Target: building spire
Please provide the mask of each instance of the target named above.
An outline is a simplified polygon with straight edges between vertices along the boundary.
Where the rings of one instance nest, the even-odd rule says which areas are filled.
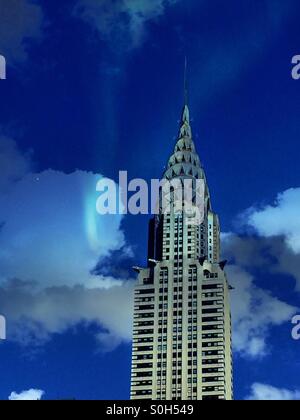
[[[201,165],[200,159],[197,153],[192,136],[192,131],[190,123],[190,116],[188,102],[187,63],[187,59],[185,56],[184,69],[184,105],[180,125],[179,133],[173,154],[170,156],[167,167],[164,174],[164,178],[169,180],[180,177],[191,177],[197,179],[205,179],[205,175]]]
[[[183,111],[182,120],[183,123],[187,123],[189,126],[190,120],[188,104],[188,80],[187,82],[188,76],[188,63],[187,58],[185,55],[184,70],[184,107]]]
[[[187,56],[185,56],[184,71],[184,105],[187,106],[188,106],[188,88],[187,75],[188,65]]]

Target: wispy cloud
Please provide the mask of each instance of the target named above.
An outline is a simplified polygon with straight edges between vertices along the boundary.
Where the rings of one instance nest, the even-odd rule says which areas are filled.
[[[51,334],[64,332],[70,327],[82,322],[97,323],[102,334],[98,340],[108,348],[110,338],[113,343],[131,339],[132,283],[125,281],[122,277],[124,270],[109,270],[112,263],[108,262],[112,254],[122,260],[130,254],[121,226],[122,216],[99,216],[96,211],[96,185],[101,176],[81,171],[77,171],[71,174],[48,170],[41,173],[31,173],[30,163],[18,149],[15,142],[7,140],[0,156],[1,162],[8,163],[0,169],[5,177],[5,188],[0,193],[0,302],[1,312],[5,314],[9,326],[8,339],[14,339],[23,344],[40,343],[51,338]]]
[[[79,0],[75,10],[75,15],[81,18],[92,26],[99,34],[101,38],[110,42],[112,47],[116,49],[123,49],[127,50],[139,46],[144,39],[146,31],[147,22],[156,19],[165,13],[166,8],[181,0],[118,0],[114,1],[108,0]]]
[[[16,142],[12,139],[4,136],[0,136],[0,193],[3,192],[14,182],[21,179],[22,177],[30,171],[31,164],[31,160],[30,153],[23,154],[18,148]]]
[[[43,13],[41,6],[30,0],[0,0],[0,14],[1,18],[0,33],[0,53],[7,57],[9,64],[24,61],[27,57],[29,41],[31,41],[40,39],[42,33]]]
[[[300,188],[295,187],[278,194],[277,197],[272,204],[255,205],[238,216],[236,226],[239,234],[223,235],[224,250],[227,258],[233,258],[236,264],[243,267],[248,270],[252,268],[264,269],[268,274],[281,274],[290,276],[295,279],[295,290],[300,292],[300,261],[299,257],[300,229],[299,209],[300,205]]]
[[[20,393],[12,392],[8,399],[11,401],[34,401],[41,400],[43,396],[45,393],[44,391],[36,389],[29,389],[31,390],[23,391]]]
[[[239,83],[242,77],[247,77],[249,71],[254,68],[257,62],[261,57],[263,53],[270,49],[280,33],[284,28],[292,14],[293,9],[291,1],[282,2],[281,0],[266,0],[255,5],[255,13],[250,13],[251,8],[246,16],[244,13],[245,8],[243,4],[236,5],[229,2],[228,9],[235,13],[241,6],[241,15],[245,17],[235,22],[234,29],[235,35],[233,38],[229,36],[220,37],[217,39],[210,35],[207,39],[198,38],[196,42],[199,45],[205,45],[206,56],[204,59],[202,51],[198,56],[197,74],[195,94],[199,93],[198,102],[214,100],[214,96],[228,90],[232,89],[232,85]],[[212,18],[211,25],[215,24]],[[217,31],[218,27],[212,27]]]
[[[300,264],[299,260],[300,228],[299,220],[300,188],[292,188],[277,195],[276,200],[270,205],[253,206],[237,217],[238,234],[222,234],[224,256],[230,260],[233,265],[229,269],[229,279],[237,287],[233,295],[234,343],[236,351],[249,356],[258,357],[266,355],[270,351],[268,340],[273,327],[278,326],[290,321],[292,317],[299,309],[282,301],[280,297],[275,296],[270,292],[259,288],[259,273],[272,279],[272,285],[281,283],[284,288],[286,276],[295,278],[295,292],[300,291]],[[282,279],[278,274],[283,275]]]
[[[7,279],[16,278],[28,281],[34,281],[44,286],[83,284],[88,287],[94,287],[97,279],[91,273],[100,259],[108,256],[112,251],[121,249],[125,244],[124,234],[121,228],[122,215],[100,217],[97,213],[95,204],[97,199],[96,184],[101,179],[101,175],[78,171],[67,175],[61,172],[49,170],[38,173],[28,172],[29,165],[26,161],[26,157],[17,150],[14,142],[7,144],[0,158],[5,165],[1,167],[0,172],[3,172],[6,188],[0,196],[0,219],[2,226],[0,233],[0,277]],[[99,280],[99,285],[105,287],[105,282]]]
[[[292,188],[279,194],[272,205],[267,205],[259,207],[254,207],[247,210],[241,217],[241,221],[245,224],[253,228],[257,234],[265,238],[284,236],[287,246],[296,254],[300,254],[300,219],[299,215],[300,203],[300,188]]]
[[[96,288],[88,289],[83,286],[76,286],[48,287],[40,289],[31,283],[18,280],[10,280],[0,286],[0,304],[1,310],[6,316],[9,324],[8,339],[15,341],[24,346],[40,346],[52,338],[53,334],[61,334],[82,323],[88,325],[93,324],[98,325],[99,329],[95,336],[102,351],[110,351],[122,342],[129,342],[131,338],[131,332],[133,301],[133,281],[124,282],[120,280],[118,284],[107,289]]]
[[[258,383],[252,384],[250,395],[245,399],[249,400],[278,401],[282,400],[286,401],[293,400],[300,400],[300,390],[291,390],[279,388],[270,385]]]
[[[244,357],[257,358],[261,358],[267,355],[270,350],[268,343],[268,339],[272,328],[283,324],[290,321],[293,314],[297,313],[297,308],[282,301],[267,291],[260,288],[255,285],[253,276],[238,266],[229,266],[227,270],[230,283],[236,288],[232,293],[233,338],[233,342],[234,350]]]

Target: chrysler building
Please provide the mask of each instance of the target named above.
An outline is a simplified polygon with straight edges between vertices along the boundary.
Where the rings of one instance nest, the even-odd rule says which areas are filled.
[[[201,179],[203,186],[201,218],[198,223],[189,223],[190,214],[184,208],[180,211],[172,206],[172,196],[169,213],[161,210],[149,223],[148,268],[134,268],[139,274],[135,289],[131,387],[131,400],[233,400],[231,317],[229,297],[230,288],[225,271],[226,262],[220,261],[220,229],[218,216],[213,212],[209,190],[204,171],[193,141],[188,104],[187,99],[182,114],[178,138],[174,151],[168,161],[163,178],[168,181],[189,179],[193,183]],[[199,202],[195,203],[195,190],[189,207],[199,207]]]

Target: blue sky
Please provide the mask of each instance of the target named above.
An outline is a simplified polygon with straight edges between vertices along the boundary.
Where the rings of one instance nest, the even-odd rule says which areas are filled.
[[[129,397],[130,365],[130,340],[133,274],[129,267],[145,263],[147,239],[147,216],[101,217],[95,214],[96,182],[103,176],[118,182],[118,170],[127,170],[130,178],[159,178],[176,139],[183,100],[183,71],[185,54],[189,62],[189,98],[195,142],[207,175],[214,207],[221,220],[224,256],[230,260],[228,274],[236,289],[233,295],[235,362],[235,398],[275,398],[300,399],[299,342],[291,339],[291,317],[300,311],[300,222],[299,218],[300,194],[299,137],[300,81],[291,79],[292,57],[300,53],[299,4],[297,0],[229,1],[213,0],[116,0],[66,0],[62,2],[19,0],[0,0],[0,53],[7,59],[7,80],[0,82],[0,312],[7,317],[8,340],[0,343],[0,399],[29,390],[42,390],[45,398],[125,399]]]

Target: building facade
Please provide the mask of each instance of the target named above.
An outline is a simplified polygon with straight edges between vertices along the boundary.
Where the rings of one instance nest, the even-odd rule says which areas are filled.
[[[161,191],[159,213],[149,223],[148,268],[134,268],[139,274],[135,289],[131,389],[131,400],[233,400],[231,322],[229,295],[230,289],[224,269],[226,262],[220,262],[220,230],[218,217],[212,210],[209,190],[203,169],[193,141],[190,123],[189,108],[185,105],[182,115],[178,139],[173,153],[169,159],[163,179],[171,182],[189,180],[192,184],[192,193],[189,204],[189,213],[185,208],[186,202],[182,199],[182,208],[177,208],[178,198],[173,187],[169,196],[169,212],[162,208],[163,193]],[[201,200],[196,200],[197,190],[196,184],[199,180],[202,184]],[[197,212],[203,216],[197,219],[193,217]]]

